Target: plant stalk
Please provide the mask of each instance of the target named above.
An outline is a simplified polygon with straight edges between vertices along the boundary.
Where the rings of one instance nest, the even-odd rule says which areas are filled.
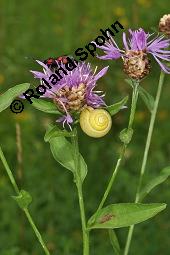
[[[83,255],[89,255],[89,230],[87,230],[86,224],[86,220],[84,202],[82,186],[82,183],[79,168],[79,155],[78,138],[77,130],[75,127],[74,132],[74,136],[70,139],[72,139],[72,142],[74,150],[74,154],[75,170],[75,180],[77,188],[78,194],[79,203],[81,220],[82,225],[83,241]]]
[[[43,240],[41,235],[36,226],[32,218],[32,217],[29,212],[28,209],[24,209],[24,212],[31,226],[34,231],[34,232],[38,239],[46,255],[50,255],[50,254]]]
[[[97,213],[103,206],[108,196],[113,185],[115,179],[117,175],[120,168],[121,163],[124,157],[126,151],[127,145],[126,143],[123,143],[122,149],[121,151],[115,167],[113,171],[113,173],[109,182],[106,189],[102,199],[96,212]],[[138,92],[139,83],[137,82],[135,82],[133,86],[132,100],[131,105],[131,109],[128,126],[128,129],[131,129],[133,125],[136,109],[137,102],[138,98]]]
[[[41,235],[36,226],[28,210],[29,209],[23,209],[24,212],[34,232],[38,239],[38,240],[42,247],[46,255],[50,255],[50,254],[43,240]],[[11,170],[10,169],[6,159],[2,150],[0,146],[0,157],[6,171],[12,185],[17,195],[20,195],[20,191],[13,175]]]
[[[102,209],[103,206],[108,196],[113,184],[116,177],[121,163],[125,153],[126,147],[126,145],[124,144],[118,160],[117,161],[116,166],[114,170],[110,180],[104,194],[102,199],[96,212],[97,215],[97,212],[101,209]]]
[[[161,94],[165,76],[165,72],[161,71],[158,87],[155,100],[154,107],[152,111],[150,121],[148,133],[146,141],[144,153],[142,163],[140,174],[139,181],[138,185],[135,199],[135,203],[137,203],[140,201],[140,197],[139,197],[142,185],[143,179],[145,173],[147,160],[148,160],[148,155],[150,147],[151,141],[152,136],[155,122],[157,112]],[[134,229],[134,225],[130,227],[129,230],[126,242],[124,253],[124,255],[128,255],[132,238],[133,233]]]

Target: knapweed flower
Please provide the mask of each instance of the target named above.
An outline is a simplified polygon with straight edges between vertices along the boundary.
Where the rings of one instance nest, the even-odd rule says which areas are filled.
[[[37,61],[43,68],[44,72],[31,71],[34,75],[34,77],[40,79],[41,83],[44,78],[51,88],[47,89],[43,97],[50,98],[54,103],[58,109],[63,115],[56,122],[62,122],[64,127],[66,123],[71,129],[71,125],[74,121],[74,115],[81,112],[85,107],[90,106],[93,108],[98,108],[106,105],[103,98],[104,96],[101,91],[95,91],[96,83],[103,75],[105,75],[108,69],[108,66],[104,68],[96,74],[97,68],[93,71],[91,65],[84,62],[79,62],[75,68],[72,71],[62,72],[62,77],[58,78],[55,72],[45,64],[39,61]],[[64,64],[61,64],[60,68],[61,66],[64,70]]]
[[[138,30],[132,31],[130,28],[129,33],[130,35],[128,39],[126,37],[126,33],[123,33],[123,41],[124,49],[122,50],[119,48],[113,38],[110,35],[110,41],[106,42],[104,46],[96,46],[104,51],[105,55],[103,56],[96,56],[99,58],[105,60],[122,58],[124,66],[124,70],[127,75],[132,79],[136,80],[140,80],[149,74],[151,68],[150,63],[149,54],[151,54],[160,66],[163,71],[170,74],[170,68],[164,63],[162,61],[170,62],[170,51],[165,48],[170,47],[170,40],[166,39],[164,35],[153,37],[153,34],[147,33],[141,28]]]
[[[164,15],[160,20],[159,25],[159,31],[165,33],[169,38],[170,36],[170,14],[166,14],[168,15]]]

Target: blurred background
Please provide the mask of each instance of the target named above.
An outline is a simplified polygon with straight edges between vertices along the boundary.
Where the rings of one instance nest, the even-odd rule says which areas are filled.
[[[28,70],[38,70],[39,67],[32,58],[40,59],[40,60],[65,54],[72,54],[79,47],[83,47],[98,35],[100,28],[106,29],[117,20],[127,29],[143,27],[147,31],[151,31],[151,27],[157,27],[160,17],[169,12],[170,8],[169,0],[129,0],[125,1],[111,0],[70,0],[66,1],[58,0],[31,0],[27,1],[19,0],[0,0],[0,94],[13,85],[25,82],[29,82],[34,85],[38,85]],[[55,116],[39,112],[25,101],[25,110],[20,114],[14,114],[8,109],[1,114],[0,137],[2,147],[12,170],[20,186],[31,193],[33,200],[30,209],[36,223],[48,245],[51,254],[74,255],[82,254],[82,241],[78,202],[75,186],[73,184],[71,174],[54,161],[49,149],[49,144],[45,143],[43,139],[46,127],[50,123],[55,123]],[[112,129],[109,135],[101,139],[95,140],[88,137],[80,131],[80,149],[89,167],[89,172],[84,185],[85,200],[87,217],[91,216],[97,207],[118,156],[120,149],[119,133],[127,124],[129,111],[127,109],[114,116]],[[43,253],[26,219],[11,197],[14,193],[0,161],[0,255],[39,255]],[[134,198],[141,164],[150,115],[144,103],[139,99],[134,125],[135,129],[134,139],[127,150],[124,162],[108,200],[107,203],[126,202],[132,202]],[[169,204],[166,210],[151,220],[137,225],[135,229],[130,254],[135,255],[170,255],[170,223]],[[167,74],[161,99],[145,178],[145,182],[158,174],[160,170],[169,164],[170,154],[170,121],[169,100],[170,90],[169,83],[170,79]],[[106,90],[106,100],[108,104],[119,100],[131,93],[131,88],[123,80],[127,77],[123,74],[121,61],[110,61],[104,62],[93,58],[89,58],[93,65],[98,65],[99,69],[109,64],[110,68],[108,74],[98,82],[99,89]],[[113,251],[109,241],[107,231],[103,230],[91,232],[91,255],[112,255]],[[145,202],[170,202],[170,179],[150,193]],[[142,86],[155,97],[160,70],[152,59],[152,73],[142,82]],[[17,153],[16,133],[20,128],[21,133],[22,151],[22,159],[20,164],[17,159]],[[122,247],[124,246],[128,228],[124,228],[117,231]],[[121,42],[122,31],[117,35],[116,40]]]

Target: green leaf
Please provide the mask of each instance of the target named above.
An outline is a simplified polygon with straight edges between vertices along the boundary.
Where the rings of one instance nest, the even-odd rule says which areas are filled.
[[[23,190],[21,190],[19,195],[17,196],[12,196],[12,197],[18,204],[21,209],[26,209],[32,201],[32,197],[31,196],[27,191]]]
[[[133,129],[131,128],[126,128],[124,129],[123,129],[120,133],[119,137],[121,141],[125,144],[129,144],[132,138],[133,134]]]
[[[150,218],[151,218],[166,208],[166,204],[155,203],[151,204],[129,203],[123,203],[121,204],[113,204],[106,207],[102,209],[96,214],[93,215],[88,222],[88,229],[107,229],[116,228],[127,227],[144,221]]]
[[[44,137],[45,142],[49,142],[49,141],[51,138],[64,136],[65,137],[71,137],[73,136],[73,132],[72,131],[68,132],[67,130],[61,130],[56,126],[51,126],[48,131],[48,133],[47,131]]]
[[[151,180],[141,191],[139,195],[139,201],[142,201],[145,197],[148,194],[157,186],[165,181],[170,175],[170,166],[165,168],[160,172],[159,176],[156,177]]]
[[[153,96],[149,93],[143,88],[140,86],[139,87],[139,94],[146,105],[150,112],[152,112],[154,105],[154,100]],[[131,86],[133,89],[134,85],[134,84],[132,80],[130,79],[125,79],[125,82]]]
[[[0,112],[1,112],[7,108],[9,107],[12,102],[16,97],[21,95],[23,93],[29,88],[30,84],[28,83],[22,83],[24,84],[20,84],[13,87],[7,90],[7,91],[0,95]]]
[[[139,94],[143,100],[150,112],[152,112],[154,105],[154,99],[152,95],[147,92],[144,88],[140,87],[139,88]]]
[[[51,126],[47,131],[45,135],[45,139],[50,143],[50,148],[53,155],[56,161],[58,162],[64,167],[74,173],[75,173],[74,153],[74,150],[72,145],[66,138],[62,136],[58,137],[51,137],[49,140],[49,136],[51,136],[47,133],[51,132],[52,128]],[[87,166],[81,154],[80,153],[79,164],[80,175],[82,182],[83,182],[87,174]]]
[[[40,99],[31,99],[33,102],[32,106],[33,106],[37,109],[44,112],[48,113],[61,115],[60,111],[57,110],[57,106],[54,103],[50,102]]]
[[[110,239],[111,244],[115,253],[115,255],[120,255],[120,251],[121,252],[119,243],[118,239],[114,230],[110,229],[108,231]]]
[[[117,103],[114,104],[107,107],[106,108],[106,109],[110,114],[112,116],[119,112],[121,110],[128,100],[128,96],[126,96],[126,97],[122,99],[122,100]]]

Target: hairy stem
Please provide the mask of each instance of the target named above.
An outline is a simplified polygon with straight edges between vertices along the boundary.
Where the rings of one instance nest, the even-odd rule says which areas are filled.
[[[113,173],[109,182],[106,189],[102,199],[100,203],[96,213],[102,208],[108,196],[113,185],[115,179],[117,175],[120,168],[121,163],[124,157],[126,151],[127,145],[128,144],[124,143],[115,167],[113,171]],[[136,108],[138,97],[138,89],[139,83],[135,82],[135,84],[133,86],[133,92],[132,96],[131,109],[128,126],[128,129],[131,129],[134,121],[135,111],[136,113]]]
[[[165,76],[164,72],[161,71],[158,87],[156,96],[153,110],[152,110],[149,127],[144,153],[142,163],[140,174],[139,181],[138,185],[135,199],[135,203],[137,203],[141,200],[140,199],[139,195],[141,190],[143,179],[145,173],[149,150],[154,127],[155,121],[159,103],[160,98]],[[134,225],[129,228],[128,236],[127,237],[126,244],[125,248],[124,255],[128,255],[132,238],[133,233],[134,229]]]
[[[78,194],[79,203],[81,220],[82,225],[83,239],[83,255],[89,255],[89,232],[87,229],[86,224],[86,220],[84,203],[82,187],[82,183],[79,168],[79,152],[78,141],[78,137],[76,127],[74,130],[74,136],[70,139],[72,139],[72,142],[74,150],[74,154],[75,170],[75,180],[77,188]]]
[[[28,210],[29,209],[23,209],[24,212],[32,228],[38,239],[38,240],[42,247],[46,255],[50,255],[50,254],[43,240],[41,235],[36,226]],[[20,195],[20,191],[18,187],[14,177],[11,170],[10,169],[6,159],[0,146],[0,157],[6,171],[12,185],[17,195]]]

